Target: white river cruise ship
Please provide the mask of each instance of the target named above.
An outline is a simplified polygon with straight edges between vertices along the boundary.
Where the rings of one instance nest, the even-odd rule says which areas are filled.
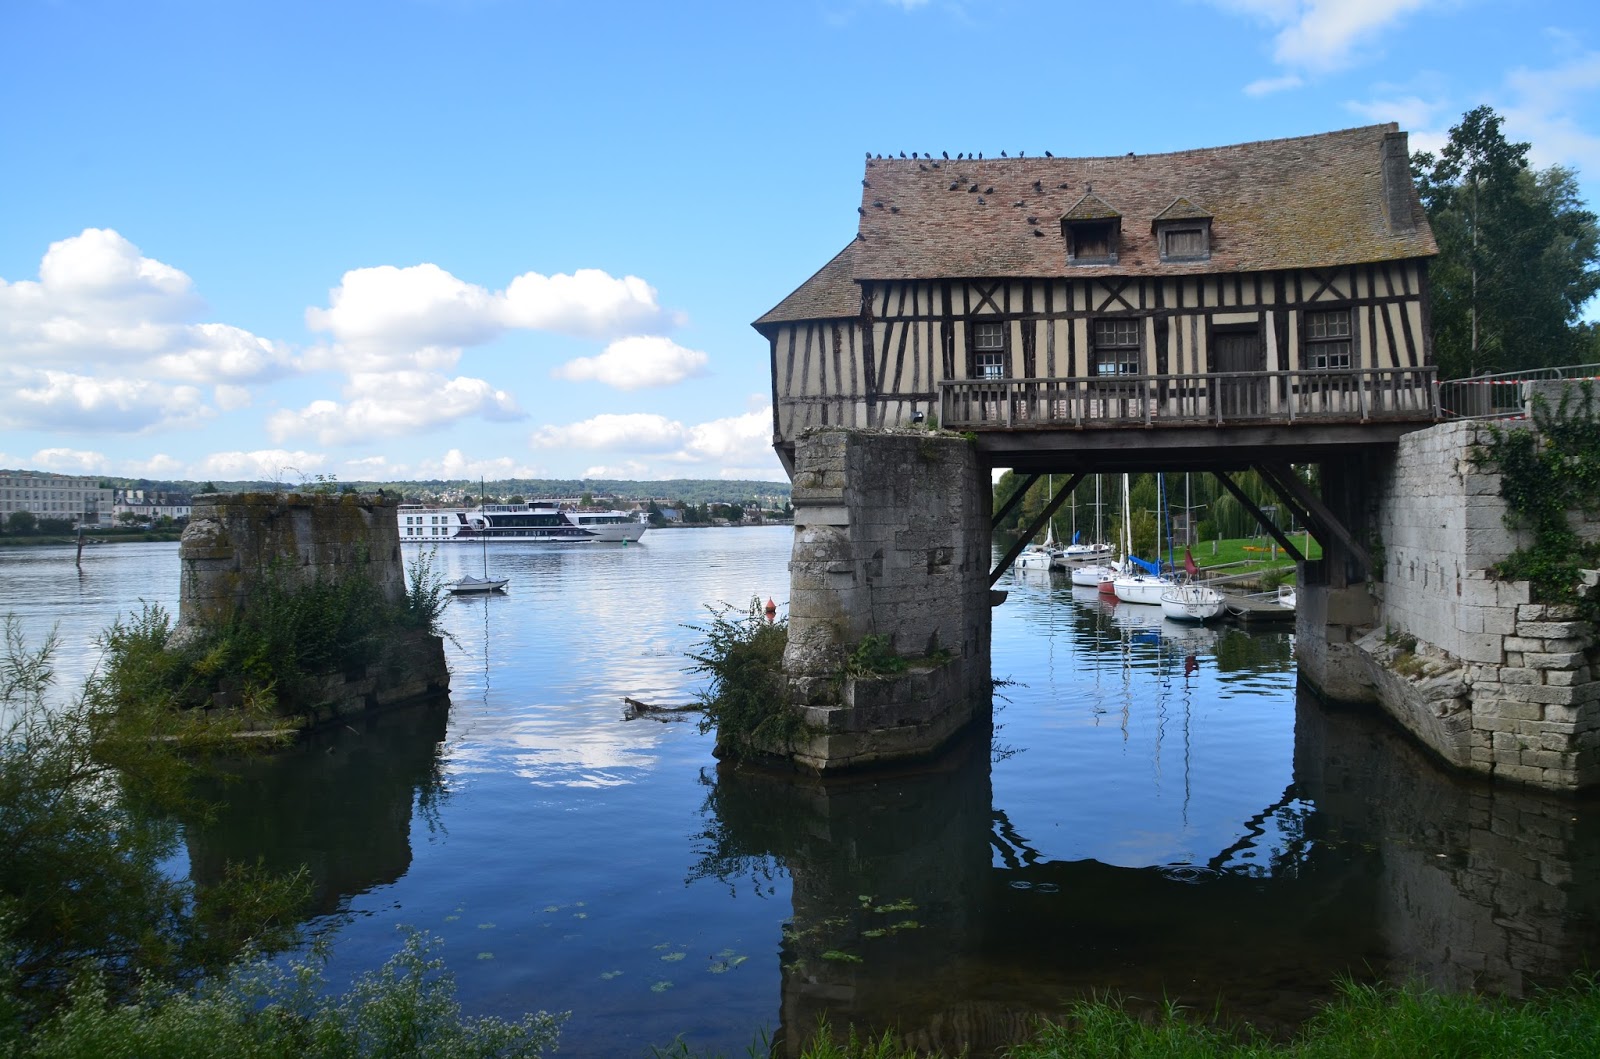
[[[488,504],[470,508],[432,508],[417,504],[401,504],[397,511],[401,543],[473,542],[526,542],[551,544],[630,543],[639,541],[649,527],[642,518],[617,510],[600,511],[584,510],[557,501],[538,500],[517,504]]]

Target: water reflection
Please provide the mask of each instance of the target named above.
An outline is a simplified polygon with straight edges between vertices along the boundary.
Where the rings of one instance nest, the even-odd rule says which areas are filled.
[[[787,1055],[821,1020],[879,1032],[890,1028],[909,1046],[981,1053],[1021,1038],[1035,1017],[1059,1015],[1070,1000],[1113,992],[1137,1008],[1172,1000],[1286,1031],[1310,1015],[1338,977],[1403,979],[1413,974],[1442,989],[1478,988],[1521,994],[1531,982],[1557,980],[1596,950],[1596,834],[1566,799],[1461,784],[1369,716],[1331,712],[1306,693],[1296,703],[1295,775],[1279,796],[1235,824],[1239,838],[1194,860],[1133,866],[1051,858],[992,801],[990,761],[979,741],[970,742],[929,769],[856,781],[822,781],[724,769],[711,782],[698,874],[758,887],[786,870],[792,879],[792,919],[783,927],[780,1018]]]
[[[296,746],[266,755],[225,762],[196,792],[201,800],[216,806],[213,814],[186,820],[184,831],[193,880],[202,885],[220,880],[226,863],[260,863],[271,872],[286,873],[307,867],[312,888],[312,913],[325,914],[344,908],[349,898],[402,877],[411,866],[410,831],[414,812],[429,828],[440,828],[440,810],[447,795],[441,759],[449,704],[442,701],[388,711],[308,736]]]

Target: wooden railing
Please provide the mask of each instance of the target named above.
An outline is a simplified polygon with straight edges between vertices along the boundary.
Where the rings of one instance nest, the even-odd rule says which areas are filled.
[[[1117,375],[1057,378],[960,380],[941,383],[940,426],[956,430],[1073,429],[1143,426],[1213,426],[1308,422],[1359,422],[1384,419],[1429,421],[1440,417],[1436,366],[1392,369],[1346,369],[1167,375]]]

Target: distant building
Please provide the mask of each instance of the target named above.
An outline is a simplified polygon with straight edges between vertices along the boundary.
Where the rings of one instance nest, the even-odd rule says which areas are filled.
[[[28,512],[41,519],[63,519],[86,526],[109,524],[112,517],[113,489],[101,486],[100,479],[17,470],[0,470],[0,522],[16,512]]]
[[[191,513],[191,498],[186,493],[135,489],[116,490],[113,505],[113,519],[121,522],[123,513],[130,513],[142,522],[149,523],[164,517],[176,520],[187,520]]]

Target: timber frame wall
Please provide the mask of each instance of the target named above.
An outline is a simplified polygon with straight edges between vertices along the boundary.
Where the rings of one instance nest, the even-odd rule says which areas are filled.
[[[1352,266],[1245,273],[1197,273],[1166,276],[862,282],[860,316],[783,322],[770,327],[775,444],[790,452],[797,434],[812,427],[883,428],[910,422],[914,413],[937,411],[939,382],[976,378],[970,351],[973,324],[1004,324],[1004,378],[1095,378],[1093,328],[1097,319],[1138,320],[1138,374],[1178,376],[1218,371],[1215,338],[1218,331],[1254,331],[1262,345],[1265,371],[1307,371],[1304,315],[1309,311],[1350,310],[1350,368],[1408,368],[1432,364],[1426,259],[1416,258]]]

